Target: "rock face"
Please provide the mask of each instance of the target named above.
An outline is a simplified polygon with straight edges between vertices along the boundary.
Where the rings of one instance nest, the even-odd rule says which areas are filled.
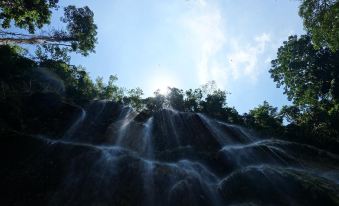
[[[170,110],[164,110],[149,117],[145,116],[141,117],[131,109],[111,102],[101,101],[93,101],[84,109],[56,102],[58,103],[42,110],[35,122],[44,122],[40,129],[37,125],[24,133],[7,132],[2,134],[1,167],[1,185],[3,189],[1,195],[2,205],[126,205],[202,205],[339,205],[339,156],[307,145],[274,139],[263,139],[241,127],[216,121],[201,114],[183,113]],[[38,116],[32,111],[28,111],[31,116]]]

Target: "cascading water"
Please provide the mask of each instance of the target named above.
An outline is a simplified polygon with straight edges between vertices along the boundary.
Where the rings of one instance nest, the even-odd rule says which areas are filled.
[[[74,134],[76,131],[80,126],[86,117],[86,111],[83,109],[81,109],[81,112],[79,116],[74,123],[66,132],[63,138],[64,139],[71,139]]]
[[[121,112],[119,116],[120,121],[119,119],[118,132],[118,136],[117,136],[115,144],[120,145],[122,145],[124,140],[128,134],[128,133],[131,128],[130,129],[130,124],[135,116],[138,115],[129,107],[124,107]]]
[[[204,115],[199,113],[198,115],[202,120],[208,129],[213,135],[217,141],[218,141],[220,145],[224,145],[233,143],[233,140],[226,135],[228,134],[223,133],[220,128],[219,129],[216,125],[217,122],[214,121],[208,118]]]
[[[154,150],[151,135],[153,127],[153,117],[151,117],[145,122],[143,132],[142,131],[143,136],[143,142],[144,152],[143,150],[144,156],[149,160],[146,160],[142,162],[144,170],[144,182],[143,180],[145,195],[145,205],[154,205],[154,198],[155,192],[154,187],[155,189],[154,180],[154,176],[153,172],[154,168],[154,165],[152,161],[150,161],[154,159]]]
[[[8,188],[8,195],[15,198],[8,203],[23,204],[33,200],[38,205],[166,205],[324,205],[339,205],[339,156],[335,154],[310,146],[276,139],[264,139],[241,127],[216,121],[202,114],[186,113],[169,110],[161,111],[149,117],[141,118],[130,108],[107,102],[95,101],[82,111],[63,137],[51,139],[47,136],[24,137],[28,146],[21,148],[20,153],[13,155],[18,159],[18,164],[5,163],[8,172],[1,173],[9,178],[3,185]],[[17,182],[12,180],[19,177]]]
[[[153,117],[151,117],[145,122],[144,127],[144,129],[142,134],[143,134],[144,153],[146,158],[150,159],[154,159],[154,150],[152,141],[152,137],[153,121]]]

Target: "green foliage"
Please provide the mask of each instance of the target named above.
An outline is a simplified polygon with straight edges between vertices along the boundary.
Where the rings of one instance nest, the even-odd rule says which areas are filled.
[[[34,61],[20,54],[23,51],[17,47],[4,46],[0,46],[0,50],[1,84],[2,94],[1,98],[4,100],[10,96],[20,96],[29,95],[36,92],[50,92],[57,93],[69,101],[82,105],[93,99],[113,99],[116,101],[122,101],[123,97],[123,90],[114,84],[117,79],[117,76],[111,76],[107,84],[102,83],[99,79],[95,84],[90,78],[88,74],[83,67],[79,66],[78,67],[69,65],[62,61],[57,61],[48,59],[41,62]]]
[[[173,88],[169,87],[169,91],[166,97],[167,102],[168,106],[176,110],[183,111],[185,110],[184,95],[184,94],[183,90],[177,88]]]
[[[201,108],[200,103],[202,99],[203,95],[202,89],[198,88],[193,90],[191,89],[187,90],[185,93],[186,98],[185,98],[184,102],[186,110],[186,111],[191,112],[197,112],[201,111]]]
[[[2,28],[9,28],[12,20],[14,21],[15,25],[20,28],[27,29],[30,33],[34,33],[37,28],[42,28],[46,24],[50,24],[51,13],[52,13],[51,9],[57,8],[58,0],[0,0],[0,20]]]
[[[281,113],[290,124],[296,125],[299,131],[297,132],[294,127],[293,133],[298,133],[304,136],[323,138],[339,138],[339,131],[337,128],[338,121],[339,85],[339,52],[330,50],[327,46],[316,49],[309,35],[304,35],[299,38],[296,36],[290,36],[288,40],[284,42],[282,47],[279,48],[276,59],[272,61],[272,67],[269,72],[279,88],[283,86],[285,95],[286,93],[289,100],[293,100],[294,105],[283,107]],[[288,129],[292,128],[289,125]]]
[[[223,114],[224,109],[226,105],[226,91],[223,91],[219,89],[213,91],[209,91],[212,93],[207,93],[205,100],[202,101],[200,105],[201,105],[202,111],[203,112],[207,113],[215,117],[221,117]]]
[[[62,22],[66,24],[64,29],[58,30],[53,29],[48,32],[43,32],[47,35],[39,35],[18,33],[0,30],[0,43],[5,44],[28,44],[39,45],[36,53],[39,58],[44,60],[49,58],[65,60],[70,60],[66,53],[71,52],[79,53],[85,56],[94,51],[95,45],[97,42],[97,27],[94,23],[94,13],[86,6],[82,8],[77,8],[74,6],[69,6],[64,9],[64,17],[61,18]],[[10,12],[13,17],[3,14],[4,15],[3,28],[7,29],[9,26],[8,22],[13,18],[19,28],[27,28],[31,34],[38,28],[40,29],[45,24],[50,24],[49,19],[51,15],[49,8],[56,7],[57,1],[47,1],[37,0],[32,3],[28,3],[32,1],[12,1],[0,1],[0,9],[2,9],[3,13]],[[8,11],[8,7],[17,6],[20,10],[13,9]],[[40,6],[45,6],[47,10],[40,11]],[[48,12],[45,15],[44,12]],[[19,12],[18,14],[14,12]]]
[[[72,51],[76,51],[80,53],[86,57],[90,52],[94,52],[94,48],[97,41],[96,37],[97,33],[96,31],[97,27],[94,23],[93,16],[94,18],[94,13],[86,6],[82,8],[77,8],[74,6],[69,6],[64,9],[65,13],[62,21],[67,24],[67,34],[63,31],[54,33],[54,36],[60,38],[61,41],[70,41],[71,45]]]
[[[299,11],[299,15],[303,18],[304,26],[308,33],[298,38],[297,36],[290,36],[277,51],[277,59],[272,61],[270,72],[273,79],[276,83],[278,87],[283,87],[288,99],[293,101],[293,105],[283,107],[280,114],[289,124],[285,128],[285,136],[290,138],[303,139],[304,142],[316,144],[321,144],[330,140],[339,138],[339,130],[337,129],[339,120],[339,55],[338,49],[339,47],[339,21],[338,17],[339,9],[339,2],[336,0],[302,0]]]
[[[277,108],[270,105],[269,104],[268,102],[264,101],[263,104],[249,111],[249,114],[245,114],[244,116],[246,125],[259,131],[261,131],[270,134],[281,135],[281,134],[283,130],[282,125],[282,121],[283,121],[282,117],[279,113]]]
[[[277,57],[278,58],[272,61],[272,67],[270,70],[271,76],[279,88],[283,85],[285,94],[297,105],[314,105],[320,102],[339,101],[339,60],[339,52],[332,52],[327,48],[323,48],[316,50],[313,46],[310,36],[304,35],[299,38],[296,36],[290,36],[283,44],[283,46],[278,49]]]
[[[1,95],[1,99],[5,99],[9,96],[13,96],[17,95],[21,93],[28,93],[33,89],[32,82],[34,86],[34,79],[31,78],[33,70],[37,67],[37,63],[17,53],[21,51],[18,47],[0,46],[0,67]]]
[[[244,120],[243,118],[234,107],[227,107],[225,108],[224,109],[224,113],[223,111],[224,119],[225,121],[236,124],[242,124],[242,125],[244,124]]]
[[[216,88],[215,82],[212,81],[207,83],[196,89],[190,89],[185,91],[181,89],[168,87],[169,91],[167,95],[161,95],[157,90],[154,97],[149,97],[143,100],[144,107],[146,112],[149,113],[157,112],[164,108],[169,108],[174,109],[178,111],[195,112],[199,112],[204,113],[214,118],[233,123],[243,124],[243,119],[238,113],[235,108],[227,107],[226,100],[227,92]]]
[[[154,92],[154,97],[148,97],[143,100],[145,107],[146,112],[152,113],[157,112],[164,108],[164,106],[166,98],[164,95],[160,94],[160,91],[158,90]]]
[[[280,114],[287,122],[295,124],[300,124],[302,122],[301,115],[301,111],[299,107],[294,105],[288,106],[284,105],[286,106],[283,106],[280,112]]]
[[[97,98],[102,99],[109,100],[113,100],[117,102],[122,102],[122,101],[124,97],[124,90],[116,85],[115,83],[118,79],[117,76],[113,75],[110,75],[108,83],[106,85],[103,81],[103,78],[101,77],[97,77],[95,85],[97,94]]]
[[[70,63],[70,58],[68,55],[69,48],[61,47],[54,45],[45,44],[43,45],[38,45],[36,50],[35,51],[36,57],[41,61],[47,60],[50,59],[55,60],[59,60]]]
[[[33,41],[32,38],[27,38],[23,43],[41,44],[46,53],[38,54],[38,56],[41,56],[49,54],[56,59],[59,58],[65,59],[68,52],[76,52],[86,56],[91,52],[95,52],[94,49],[97,42],[97,37],[96,39],[97,31],[96,32],[97,27],[94,23],[94,13],[86,6],[82,8],[77,8],[74,6],[69,6],[64,9],[65,12],[64,17],[61,18],[62,22],[67,24],[65,29],[67,30],[53,31],[51,35],[47,36],[35,36]]]
[[[313,41],[316,48],[327,47],[334,51],[339,49],[339,40],[338,42],[339,34],[339,20],[338,16],[339,12],[339,2],[336,0],[301,0],[301,5],[299,9],[299,14],[303,19],[304,26],[305,28],[311,36]]]
[[[72,101],[79,104],[83,104],[96,97],[97,92],[95,86],[88,75],[84,68],[80,67],[71,66],[61,61],[47,60],[39,63],[39,70],[43,69],[43,73],[38,76],[42,76],[40,79],[40,84],[43,84],[45,89],[48,88],[48,92],[56,92],[63,96],[70,101]],[[51,80],[57,80],[64,89],[60,90],[60,86],[51,84]],[[46,85],[50,85],[50,87],[46,87]]]
[[[143,101],[142,99],[143,91],[139,88],[135,88],[137,89],[132,89],[128,90],[128,96],[124,98],[124,103],[128,104],[132,107],[137,111],[142,111],[142,109],[144,109]]]

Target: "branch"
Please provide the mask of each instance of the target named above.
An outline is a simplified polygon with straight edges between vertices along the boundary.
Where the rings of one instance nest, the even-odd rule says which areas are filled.
[[[3,36],[11,35],[12,36],[20,36],[27,37],[31,37],[32,35],[27,34],[23,34],[11,32],[7,32],[2,30],[0,30],[0,35]]]

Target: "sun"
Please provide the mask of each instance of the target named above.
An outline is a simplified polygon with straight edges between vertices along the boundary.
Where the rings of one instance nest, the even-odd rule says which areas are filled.
[[[152,81],[151,86],[150,86],[153,91],[159,90],[160,94],[165,95],[168,93],[168,87],[177,87],[176,84],[175,79],[170,76],[171,75],[167,75],[161,74],[163,75],[156,75],[154,76]]]

